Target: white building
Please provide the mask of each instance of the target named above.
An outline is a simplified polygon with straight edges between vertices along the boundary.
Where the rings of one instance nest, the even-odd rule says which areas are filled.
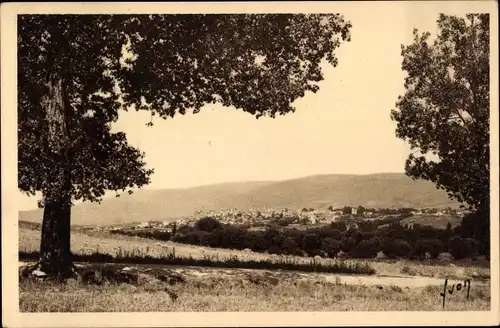
[[[331,218],[331,220],[332,222],[336,222],[342,215],[343,214],[334,213]]]
[[[308,220],[310,224],[315,224],[317,223],[317,219],[316,215],[312,214],[311,213],[308,217]]]

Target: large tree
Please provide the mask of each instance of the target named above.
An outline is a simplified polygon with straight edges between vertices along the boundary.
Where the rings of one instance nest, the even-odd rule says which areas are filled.
[[[489,47],[490,31],[488,14],[469,14],[464,18],[441,14],[437,22],[439,32],[434,40],[430,41],[430,32],[419,34],[418,30],[414,30],[414,43],[408,46],[402,46],[402,68],[407,74],[405,81],[406,93],[396,102],[397,109],[392,111],[392,119],[397,122],[396,135],[409,143],[413,152],[406,161],[406,173],[412,177],[433,181],[440,188],[446,190],[451,197],[456,199],[470,209],[489,208],[489,121],[490,101],[489,68]]]
[[[409,142],[413,151],[406,162],[406,173],[413,178],[429,180],[436,183],[437,187],[446,190],[450,196],[460,202],[473,213],[476,229],[467,229],[483,243],[483,252],[489,251],[490,170],[489,143],[490,79],[489,80],[490,41],[489,14],[469,14],[464,17],[449,16],[441,14],[437,22],[439,32],[434,40],[430,41],[430,33],[419,33],[414,29],[414,43],[408,46],[402,46],[402,68],[407,74],[405,81],[406,92],[399,99],[391,116],[397,123],[396,136]]]
[[[320,65],[324,59],[335,67],[338,63],[333,51],[350,38],[350,24],[337,14],[209,15],[18,15],[18,177],[20,189],[29,194],[42,193],[43,218],[40,259],[36,267],[50,275],[65,277],[72,275],[70,244],[70,220],[71,206],[75,200],[99,201],[106,190],[125,191],[148,184],[152,170],[145,168],[144,153],[128,145],[125,133],[111,133],[111,124],[117,120],[120,109],[146,110],[165,119],[191,110],[195,114],[207,103],[219,103],[237,108],[256,116],[283,114],[294,111],[293,102],[308,91],[317,92],[319,83],[323,78]]]

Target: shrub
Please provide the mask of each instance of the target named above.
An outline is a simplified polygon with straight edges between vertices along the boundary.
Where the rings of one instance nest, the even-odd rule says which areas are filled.
[[[410,244],[404,240],[400,239],[398,239],[394,241],[394,250],[396,254],[396,256],[401,257],[406,257],[412,252],[412,248]]]
[[[490,249],[490,211],[489,206],[487,207],[481,208],[474,212],[466,215],[463,218],[460,225],[456,229],[458,233],[460,233],[463,238],[472,238],[480,242],[477,244],[478,250],[481,255],[489,255]]]
[[[355,240],[351,237],[343,237],[341,240],[341,250],[344,252],[348,253],[354,250],[356,244]]]
[[[318,256],[323,257],[325,254],[322,250],[318,249],[313,249],[309,251],[308,250],[308,255],[309,257],[313,257]]]
[[[457,259],[469,258],[476,255],[478,243],[474,240],[470,238],[462,238],[458,236],[453,236],[455,237],[450,238],[449,245],[449,251],[452,256]]]
[[[394,257],[393,252],[393,240],[389,238],[385,237],[382,240],[382,244],[381,249],[383,253],[386,257],[390,258]]]
[[[417,273],[416,269],[413,268],[405,265],[400,271],[400,273],[408,275],[413,276],[417,275]]]
[[[341,242],[332,238],[325,238],[322,242],[321,246],[321,250],[322,250],[326,253],[328,257],[336,257],[338,253],[341,249]]]
[[[322,239],[326,238],[330,238],[336,240],[340,240],[342,235],[341,231],[337,229],[326,227],[325,228],[317,229],[317,233]]]
[[[375,223],[371,221],[362,221],[358,223],[358,224],[360,231],[365,232],[369,232],[374,231],[377,227]]]
[[[178,233],[172,235],[171,239],[173,242],[177,242],[182,243],[183,235],[184,234]]]
[[[222,228],[222,224],[216,219],[212,217],[205,217],[200,219],[195,223],[195,227],[197,230],[211,232],[217,229],[218,229]]]
[[[315,234],[309,233],[304,236],[303,247],[304,250],[311,255],[312,250],[317,250],[321,248],[321,243],[317,235]]]
[[[356,246],[355,251],[355,255],[356,257],[365,258],[374,258],[378,255],[377,254],[381,247],[381,243],[380,239],[376,237],[373,237],[367,240],[363,240]]]
[[[296,254],[299,248],[293,238],[288,237],[284,239],[281,246],[282,249],[285,254]]]
[[[199,241],[201,246],[217,247],[219,244],[218,236],[214,233],[209,232],[205,231],[199,231],[198,234]]]
[[[216,230],[221,232],[220,233],[221,247],[225,248],[238,249],[243,249],[247,247],[247,234],[246,230],[241,229],[237,227],[230,227],[228,226],[221,230]]]
[[[382,250],[385,255],[390,258],[401,257],[406,257],[412,252],[412,248],[410,244],[404,240],[400,239],[393,240],[392,238],[388,237],[383,240],[382,246]]]
[[[469,254],[469,257],[473,257],[477,256],[479,252],[478,251],[480,247],[480,242],[472,238],[466,238],[464,239],[466,247],[466,248]]]
[[[186,243],[192,244],[199,245],[199,236],[198,232],[193,231],[186,233],[183,237],[183,242]]]
[[[334,229],[338,230],[342,232],[347,230],[347,226],[345,222],[332,222],[330,225],[331,228]]]
[[[180,225],[182,226],[178,227],[176,233],[185,234],[190,232],[194,229],[193,228],[187,225]]]
[[[249,248],[257,252],[263,252],[268,248],[264,247],[266,246],[264,242],[264,233],[260,231],[249,231],[251,232],[247,232],[246,239],[247,248]]]
[[[267,250],[268,253],[271,254],[283,254],[283,250],[280,246],[276,245],[271,245]]]
[[[411,254],[411,257],[419,258],[423,258],[426,257],[426,253],[430,253],[433,258],[434,256],[432,255],[438,256],[442,250],[442,247],[439,247],[438,243],[442,245],[440,241],[435,239],[420,239],[415,242],[413,246],[413,250]]]
[[[267,248],[272,245],[273,245],[273,243],[277,245],[281,244],[282,239],[283,241],[284,236],[279,230],[273,227],[269,227],[264,233],[262,242],[263,241],[268,246]]]
[[[308,256],[308,253],[305,251],[301,249],[300,248],[297,252],[298,257],[299,256],[306,257]]]
[[[439,254],[443,252],[444,250],[444,246],[442,242],[440,240],[436,239],[428,239],[430,240],[426,240],[427,244],[427,250],[432,258],[438,258]]]

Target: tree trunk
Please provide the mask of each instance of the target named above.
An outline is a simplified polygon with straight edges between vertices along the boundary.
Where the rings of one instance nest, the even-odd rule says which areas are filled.
[[[44,209],[39,262],[36,267],[47,275],[62,278],[67,278],[73,275],[73,267],[71,258],[70,243],[71,188],[71,172],[70,167],[71,163],[68,131],[67,130],[68,114],[67,101],[64,88],[64,80],[58,70],[54,70],[48,74],[47,93],[42,102],[42,106],[46,113],[45,117],[47,126],[47,139],[49,152],[53,162],[48,184],[43,192],[44,200]]]
[[[53,194],[44,196],[44,209],[40,250],[39,269],[48,275],[63,278],[67,278],[73,275],[73,267],[71,258],[70,243],[70,225],[71,205],[68,193],[60,195]],[[64,181],[69,181],[68,177],[64,177]],[[61,173],[67,176],[66,172]]]

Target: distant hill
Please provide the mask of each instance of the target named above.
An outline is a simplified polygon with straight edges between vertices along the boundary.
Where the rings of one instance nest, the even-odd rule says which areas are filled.
[[[447,207],[457,208],[460,204],[449,199],[445,191],[437,190],[433,183],[419,180],[415,181],[401,173],[388,173],[386,174],[358,175],[320,175],[283,181],[247,182],[227,183],[182,189],[140,190],[131,195],[124,195],[119,198],[104,198],[101,204],[87,203],[76,205],[72,211],[72,224],[83,225],[103,225],[155,220],[165,221],[193,215],[196,210],[220,210],[232,208],[243,210],[269,208],[286,208],[295,210],[305,207],[319,208],[361,205],[367,207],[434,207],[438,208]],[[42,216],[42,210],[33,210],[29,211],[20,211],[20,220],[39,222]]]

